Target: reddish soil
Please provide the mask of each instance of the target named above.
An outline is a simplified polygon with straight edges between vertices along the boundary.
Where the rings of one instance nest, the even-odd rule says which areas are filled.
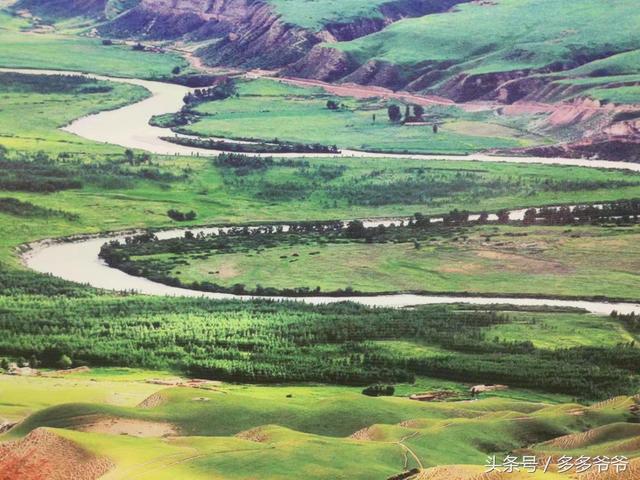
[[[0,445],[0,480],[91,480],[98,479],[115,466],[109,459],[99,457],[88,452],[71,441],[64,438],[47,429],[39,428],[28,434],[25,438]]]
[[[352,83],[338,84],[333,84],[317,80],[288,77],[270,78],[279,81],[292,85],[306,87],[319,87],[332,94],[338,96],[361,98],[370,98],[375,97],[389,99],[395,99],[425,106],[430,105],[457,105],[453,101],[442,97],[427,95],[419,95],[407,92],[399,91],[397,92],[383,87],[371,86],[365,86]],[[471,107],[481,105],[479,104],[470,104],[458,104],[457,106],[464,108],[467,106]],[[481,104],[485,110],[488,104]]]

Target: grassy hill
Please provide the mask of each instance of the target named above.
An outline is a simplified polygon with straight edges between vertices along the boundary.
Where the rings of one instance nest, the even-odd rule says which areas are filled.
[[[115,76],[148,78],[168,76],[175,66],[186,68],[186,60],[171,53],[160,54],[151,52],[135,51],[130,47],[116,45],[104,46],[100,39],[74,35],[49,32],[32,32],[33,25],[27,19],[12,15],[0,9],[0,43],[3,47],[0,51],[0,67],[34,68],[64,70],[74,70]]]
[[[445,91],[454,87],[446,84],[460,76],[486,76],[490,74],[512,74],[517,71],[550,73],[578,68],[572,74],[620,75],[636,72],[633,60],[637,55],[640,40],[627,34],[636,28],[640,19],[635,3],[631,0],[614,0],[605,2],[594,0],[567,2],[560,0],[499,0],[459,5],[454,11],[399,21],[379,32],[348,42],[325,44],[325,48],[335,49],[345,53],[360,65],[379,62],[393,65],[397,68],[404,83],[417,82],[416,86],[432,90],[439,87]],[[355,71],[354,78],[362,77],[364,73]]]
[[[110,467],[105,479],[137,478],[234,479],[268,478],[285,480],[294,471],[312,479],[357,479],[386,478],[414,468],[433,474],[446,468],[450,478],[466,480],[483,471],[487,455],[526,449],[527,454],[548,455],[625,455],[631,458],[639,456],[636,439],[639,432],[630,412],[636,401],[628,396],[587,407],[572,403],[523,401],[489,396],[472,402],[422,403],[399,397],[369,398],[348,387],[305,386],[263,387],[217,384],[207,389],[158,387],[151,405],[115,407],[108,401],[81,404],[56,401],[52,407],[36,412],[1,438],[12,442],[14,455],[20,455],[20,443],[38,437],[39,451],[46,450],[52,442],[58,443],[60,454],[69,457],[69,444],[58,439],[64,439],[90,456],[105,459]],[[130,376],[104,371],[60,378],[26,379],[21,386],[7,385],[13,397],[26,392],[25,388],[47,389],[47,385],[74,384],[81,387],[92,378],[99,388],[115,384],[120,392],[151,387],[139,373]],[[521,478],[557,479],[552,466],[550,473],[541,476],[528,474]],[[23,467],[33,469],[34,458],[25,456]],[[172,430],[172,434],[161,436],[162,428]],[[52,458],[46,467],[55,468],[57,462]],[[81,395],[82,387],[69,390]]]

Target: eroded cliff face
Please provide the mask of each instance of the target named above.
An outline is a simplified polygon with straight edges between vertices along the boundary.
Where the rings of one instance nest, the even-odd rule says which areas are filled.
[[[314,47],[322,42],[333,42],[349,40],[373,33],[400,19],[444,11],[455,5],[470,0],[390,0],[369,16],[342,22],[329,22],[319,31],[312,31],[285,22],[267,0],[142,0],[138,5],[102,26],[99,31],[102,35],[123,38],[137,38],[151,40],[179,40],[209,43],[196,52],[206,64],[218,66],[277,68],[289,67],[299,62],[304,61],[293,69],[313,78],[336,78],[350,74],[358,66],[332,51],[319,53]],[[330,66],[318,66],[317,62],[319,58],[329,61]],[[350,72],[344,69],[346,63],[350,65]]]

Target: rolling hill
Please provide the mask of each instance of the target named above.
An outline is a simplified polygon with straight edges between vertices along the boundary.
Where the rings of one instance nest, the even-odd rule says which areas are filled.
[[[239,0],[206,2],[202,0],[53,0],[20,0],[13,9],[26,9],[52,23],[73,16],[91,19],[90,28],[104,37],[171,43],[198,56],[206,65],[247,68],[280,69],[283,75],[339,82],[347,82],[438,94],[460,102],[487,99],[510,103],[521,99],[552,101],[571,99],[585,93],[598,101],[626,104],[640,102],[640,68],[637,61],[640,50],[640,38],[627,34],[640,26],[640,15],[633,0],[578,0],[570,3],[562,0],[494,0],[490,1],[442,0],[313,0]]]
[[[511,102],[527,96],[540,95],[549,85],[563,78],[587,77],[601,79],[616,75],[615,81],[635,85],[639,81],[637,59],[640,38],[628,35],[640,24],[635,2],[627,0],[565,2],[561,0],[500,0],[465,4],[447,12],[400,21],[379,32],[351,41],[320,45],[303,60],[288,71],[293,74],[331,80],[348,81],[421,91],[437,92],[458,101],[489,98]],[[334,68],[328,68],[329,62],[318,62],[318,58],[332,58]],[[564,85],[566,90],[575,85],[570,82]]]

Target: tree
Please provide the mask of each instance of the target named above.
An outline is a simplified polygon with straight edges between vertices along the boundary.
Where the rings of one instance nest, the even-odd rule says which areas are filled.
[[[537,215],[537,211],[534,207],[525,211],[523,219],[523,224],[528,226],[534,224],[536,221]]]
[[[125,159],[130,165],[134,165],[135,158],[134,153],[131,149],[126,149],[124,153]]]
[[[175,66],[172,70],[172,74],[175,75],[177,75],[181,73],[181,67],[177,66]]]
[[[196,219],[197,215],[195,211],[191,211],[184,213],[178,210],[174,209],[169,209],[166,214],[172,219],[176,221],[191,221]]]
[[[401,111],[399,106],[394,104],[395,105],[390,105],[387,110],[388,110],[388,116],[391,122],[399,122],[402,118]]]
[[[352,220],[348,225],[345,231],[345,235],[349,238],[358,239],[364,238],[366,235],[366,229],[362,221],[356,220]]]
[[[7,371],[9,367],[9,363],[10,363],[6,357],[2,357],[0,360],[0,369],[3,370]]]
[[[338,103],[334,100],[328,100],[326,104],[326,108],[330,110],[337,110],[339,107]]]
[[[425,111],[424,107],[420,105],[414,105],[413,109],[414,115],[417,119],[422,119],[423,114],[424,116]]]
[[[422,213],[415,213],[414,215],[415,221],[415,225],[418,227],[422,227],[430,225],[430,221],[429,217],[425,217]]]
[[[41,363],[35,355],[31,355],[31,356],[29,359],[29,366],[34,369],[39,367]]]
[[[56,363],[57,367],[61,369],[68,369],[72,367],[73,363],[70,357],[64,354],[60,356],[60,357]]]
[[[510,215],[508,210],[502,210],[497,213],[498,218],[498,222],[502,224],[506,224],[508,223],[510,219]]]
[[[404,121],[406,122],[410,120],[411,116],[411,110],[409,105],[406,105],[405,108]]]

